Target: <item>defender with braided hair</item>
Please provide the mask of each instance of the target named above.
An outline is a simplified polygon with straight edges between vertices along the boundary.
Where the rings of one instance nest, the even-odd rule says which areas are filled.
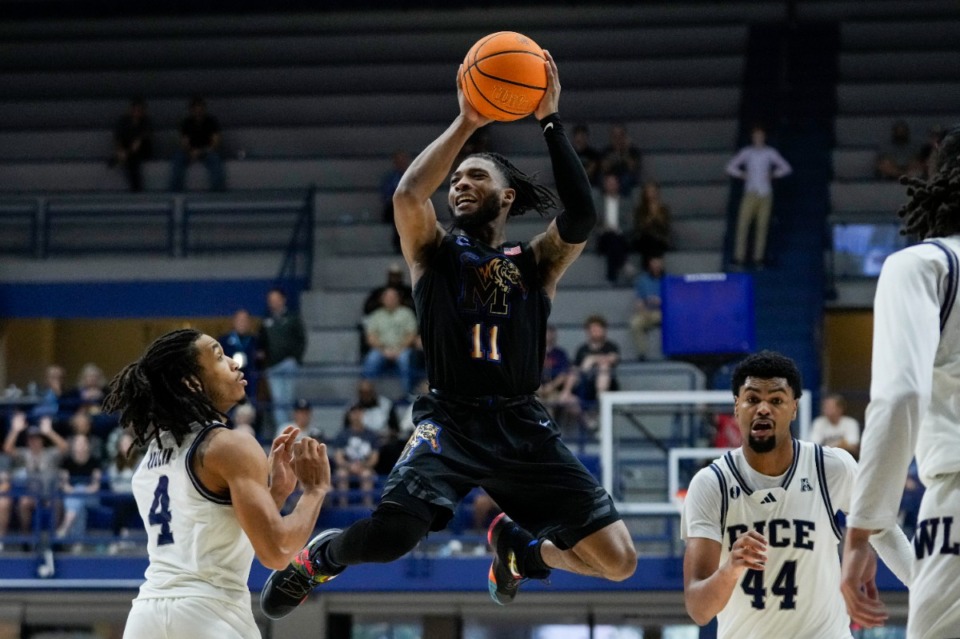
[[[535,111],[550,155],[562,212],[528,243],[506,242],[505,228],[508,218],[532,210],[544,215],[557,205],[557,197],[498,153],[468,155],[449,177],[448,204],[453,217],[450,230],[440,225],[430,197],[443,183],[462,146],[478,128],[489,123],[458,93],[460,113],[452,124],[413,161],[394,194],[395,217],[404,256],[410,270],[431,391],[414,401],[413,417],[418,437],[427,432],[430,445],[411,445],[388,476],[380,503],[371,516],[342,531],[326,531],[310,542],[307,551],[286,569],[272,574],[261,595],[261,608],[273,618],[289,614],[314,586],[355,564],[392,561],[411,551],[428,532],[444,529],[460,501],[475,487],[482,487],[506,513],[493,523],[487,536],[494,554],[488,577],[489,594],[499,605],[512,602],[523,579],[547,577],[553,568],[615,580],[630,578],[637,564],[633,542],[609,495],[561,441],[559,428],[535,396],[544,362],[547,321],[559,279],[583,249],[596,220],[588,179],[557,115],[560,86],[554,59],[545,51],[548,90]]]
[[[133,494],[147,531],[149,566],[126,623],[125,639],[162,639],[178,637],[257,639],[261,636],[253,617],[247,581],[254,553],[265,566],[283,568],[310,537],[330,485],[330,469],[325,446],[308,437],[298,442],[299,429],[290,426],[274,440],[269,459],[253,436],[225,427],[225,413],[245,398],[245,380],[237,362],[226,356],[217,340],[194,329],[170,331],[152,343],[140,359],[124,368],[112,381],[103,408],[119,415],[119,421],[147,451],[133,478]],[[299,481],[304,491],[292,512],[284,517],[279,511]]]
[[[935,170],[928,180],[901,179],[908,187],[909,200],[899,213],[904,220],[903,233],[918,235],[922,242],[889,256],[882,267],[875,298],[871,390],[860,454],[860,474],[855,487],[843,559],[843,591],[852,619],[866,627],[882,625],[888,614],[874,592],[862,587],[870,564],[867,540],[877,531],[895,524],[909,464],[916,455],[920,478],[925,486],[914,539],[915,559],[912,569],[907,636],[911,639],[942,639],[960,634],[960,402],[960,311],[956,309],[960,258],[960,126],[948,131],[936,149]]]

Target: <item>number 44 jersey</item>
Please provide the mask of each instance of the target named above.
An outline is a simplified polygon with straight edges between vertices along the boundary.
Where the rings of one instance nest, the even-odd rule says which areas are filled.
[[[763,476],[748,465],[741,449],[735,449],[699,471],[691,482],[684,503],[681,536],[685,539],[701,537],[721,543],[720,565],[725,564],[736,537],[751,529],[759,531],[768,540],[767,561],[764,571],[748,570],[744,572],[728,603],[718,615],[718,638],[838,639],[851,637],[850,622],[840,590],[840,563],[838,546],[841,533],[836,517],[838,511],[847,511],[857,464],[846,451],[793,440],[793,461],[786,473],[778,477]]]
[[[212,430],[225,426],[215,423],[205,428],[197,426],[179,447],[168,432],[161,433],[161,442],[152,441],[133,478],[133,492],[147,532],[149,563],[138,599],[202,596],[249,605],[248,578],[254,554],[252,545],[240,526],[229,498],[213,494],[202,485],[192,470],[192,459],[203,440]]]

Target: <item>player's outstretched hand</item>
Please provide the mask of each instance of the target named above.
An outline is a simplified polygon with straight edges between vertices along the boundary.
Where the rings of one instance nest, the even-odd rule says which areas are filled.
[[[734,543],[728,557],[728,565],[738,577],[747,570],[764,570],[767,559],[767,549],[768,543],[765,537],[754,529],[740,535]]]
[[[842,563],[841,589],[851,620],[866,628],[883,626],[889,616],[885,606],[880,600],[875,581],[877,567],[875,551],[869,545],[869,531],[861,529],[851,528],[847,531],[844,547]]]
[[[546,50],[543,51],[546,59],[545,64],[547,72],[547,89],[534,112],[534,116],[538,121],[558,111],[559,96],[561,90],[557,66],[551,54]]]
[[[306,437],[297,442],[294,447],[294,453],[292,465],[294,473],[301,483],[305,492],[313,490],[319,490],[327,492],[331,489],[331,472],[326,445],[310,437]]]
[[[275,498],[282,502],[292,493],[296,486],[297,478],[291,465],[293,459],[295,442],[300,433],[300,429],[294,426],[287,426],[273,441],[269,457],[270,477],[270,489]]]
[[[494,120],[485,117],[478,112],[470,103],[467,99],[463,91],[462,82],[463,66],[461,63],[457,73],[457,89],[458,99],[461,115],[469,122],[478,128],[486,125]]]

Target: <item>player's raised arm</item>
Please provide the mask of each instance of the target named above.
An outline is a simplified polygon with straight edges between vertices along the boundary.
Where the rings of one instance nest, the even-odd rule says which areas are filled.
[[[421,273],[430,248],[436,245],[443,233],[437,222],[437,216],[430,198],[446,180],[455,159],[468,138],[479,128],[491,122],[476,111],[468,102],[462,92],[458,73],[458,98],[460,113],[449,127],[417,156],[403,175],[393,196],[395,222],[400,238],[403,255],[411,271],[412,281],[416,281]]]
[[[564,133],[558,114],[560,87],[557,65],[548,51],[544,51],[547,70],[547,91],[534,113],[541,127],[550,155],[557,191],[564,208],[560,215],[550,223],[547,230],[533,239],[531,245],[537,257],[544,288],[552,298],[558,281],[569,265],[580,255],[596,223],[597,218],[588,177],[576,152]]]

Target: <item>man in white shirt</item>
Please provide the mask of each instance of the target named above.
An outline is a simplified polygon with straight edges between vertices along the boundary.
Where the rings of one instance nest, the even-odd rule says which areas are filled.
[[[960,528],[952,526],[960,513],[960,345],[960,312],[955,309],[960,263],[960,126],[946,133],[936,152],[935,171],[929,180],[907,179],[909,200],[900,210],[904,232],[926,240],[887,257],[881,270],[874,305],[874,330],[870,398],[861,445],[861,472],[854,489],[844,553],[842,591],[852,618],[866,628],[883,625],[887,611],[876,595],[859,587],[870,563],[867,543],[877,532],[896,522],[908,468],[915,454],[920,478],[926,489],[921,502],[915,536],[907,635],[909,639],[943,639],[960,635]]]
[[[792,168],[776,149],[766,145],[766,131],[762,126],[756,125],[751,130],[752,144],[741,149],[727,164],[726,173],[732,177],[744,180],[745,184],[737,219],[734,255],[734,264],[741,265],[745,262],[747,253],[747,243],[750,227],[754,225],[754,241],[752,255],[754,265],[763,266],[770,217],[772,208],[772,179],[782,178],[792,172]]]
[[[821,401],[821,415],[814,419],[812,425],[811,440],[818,445],[842,448],[856,458],[859,452],[860,432],[860,424],[856,419],[845,415],[846,402],[844,397],[839,394],[830,394]]]

